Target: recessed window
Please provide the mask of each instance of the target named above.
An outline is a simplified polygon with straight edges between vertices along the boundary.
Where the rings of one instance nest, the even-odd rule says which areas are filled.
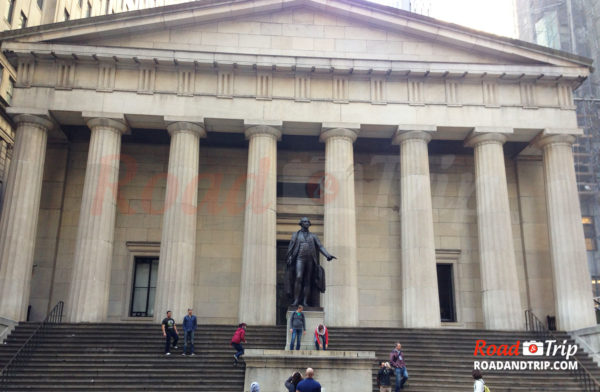
[[[158,267],[158,258],[146,257],[136,257],[135,260],[130,313],[130,317],[152,317],[154,314],[154,305]]]
[[[593,217],[589,216],[582,217],[582,221],[584,229],[584,233],[586,246],[586,250],[590,251],[594,251],[597,249],[596,242],[596,238],[595,227]]]
[[[7,98],[7,102],[10,103],[12,99],[14,88],[15,81],[14,80],[12,77],[10,77],[6,92]]]
[[[5,14],[5,18],[8,22],[10,24],[12,23],[14,10],[15,2],[15,0],[6,0],[7,2],[7,7],[6,9],[7,13]]]
[[[455,300],[454,299],[453,264],[437,264],[437,271],[438,289],[440,309],[440,317],[442,322],[456,322]]]
[[[556,49],[561,49],[558,15],[556,11],[545,12],[543,16],[535,23],[536,44]]]

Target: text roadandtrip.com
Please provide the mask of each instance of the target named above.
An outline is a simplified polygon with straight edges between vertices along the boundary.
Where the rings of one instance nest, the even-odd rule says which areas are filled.
[[[527,341],[523,343],[521,349],[521,340],[512,345],[505,344],[499,345],[489,344],[484,340],[477,340],[474,352],[474,357],[483,357],[506,358],[505,360],[478,360],[474,361],[474,369],[485,370],[578,370],[578,362],[574,360],[568,360],[577,353],[578,347],[574,344],[567,344],[566,340],[559,344],[556,340],[536,341]],[[555,357],[555,360],[542,360],[535,357]],[[518,360],[515,358],[521,356],[528,357],[527,360]]]

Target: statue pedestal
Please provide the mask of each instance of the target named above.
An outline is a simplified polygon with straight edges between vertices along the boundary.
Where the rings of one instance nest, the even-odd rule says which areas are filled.
[[[280,392],[285,389],[284,382],[296,371],[300,372],[303,376],[307,367],[315,369],[315,378],[322,386],[321,392],[357,391],[362,392],[372,391],[372,373],[373,367],[376,362],[375,351],[319,351],[313,350],[309,351],[303,350],[295,351],[248,349],[243,357],[246,364],[244,392],[250,391],[251,382],[259,382],[261,392]]]
[[[324,313],[322,308],[309,308],[305,308],[302,313],[304,314],[306,326],[306,334],[302,336],[300,350],[315,350],[314,339],[314,332],[319,324],[324,324]],[[286,314],[286,327],[287,334],[285,350],[289,351],[292,334],[290,332],[290,319],[295,310],[289,310]],[[294,345],[294,351],[295,349],[295,343]]]

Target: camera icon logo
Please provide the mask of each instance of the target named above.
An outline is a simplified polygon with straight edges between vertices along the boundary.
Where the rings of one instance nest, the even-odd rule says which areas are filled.
[[[543,356],[544,350],[544,346],[542,342],[536,341],[529,341],[523,343],[523,355],[526,356]]]

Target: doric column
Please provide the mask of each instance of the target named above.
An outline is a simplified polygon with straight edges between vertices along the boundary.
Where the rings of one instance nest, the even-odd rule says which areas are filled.
[[[199,158],[200,138],[206,137],[206,131],[202,125],[188,122],[174,122],[167,127],[171,137],[168,168],[168,175],[165,200],[169,200],[165,205],[163,219],[161,243],[154,311],[154,317],[157,322],[165,317],[165,312],[170,309],[175,317],[183,317],[189,308],[193,308],[194,294],[197,212]]]
[[[245,215],[243,245],[243,253],[239,309],[239,321],[256,325],[275,325],[276,321],[276,194],[277,142],[281,136],[281,132],[274,127],[262,125],[247,127],[246,136],[249,140]]]
[[[34,115],[19,115],[14,118],[17,125],[15,145],[9,172],[0,222],[0,316],[14,321],[24,321],[27,315],[36,235],[48,131],[53,126],[49,120]]]
[[[400,204],[401,226],[401,273],[403,313],[403,325],[407,328],[433,328],[440,327],[440,313],[435,248],[428,151],[427,143],[431,140],[431,135],[424,131],[407,131],[399,129],[393,142],[400,145]]]
[[[120,121],[108,118],[93,118],[87,122],[91,133],[77,235],[71,284],[67,306],[70,322],[98,322],[106,320],[108,306],[111,264],[113,255],[114,229],[115,225],[121,142],[121,135],[127,130],[127,126]]]
[[[325,129],[321,134],[320,140],[325,142],[326,146],[325,150],[324,207],[324,244],[326,249],[338,259],[323,263],[326,273],[326,291],[323,296],[323,304],[325,315],[325,323],[329,326],[358,326],[357,249],[354,172],[353,143],[358,135],[358,129],[339,128]]]
[[[543,150],[544,172],[550,246],[554,280],[557,323],[559,329],[569,331],[592,326],[596,324],[592,296],[583,229],[573,158],[572,145],[575,140],[573,135],[548,135],[541,137],[537,144]]]
[[[518,330],[524,328],[524,317],[520,297],[511,222],[503,148],[506,136],[499,133],[474,133],[467,139],[466,144],[474,149],[476,198],[477,202],[477,216],[482,300],[485,328],[499,330]]]

